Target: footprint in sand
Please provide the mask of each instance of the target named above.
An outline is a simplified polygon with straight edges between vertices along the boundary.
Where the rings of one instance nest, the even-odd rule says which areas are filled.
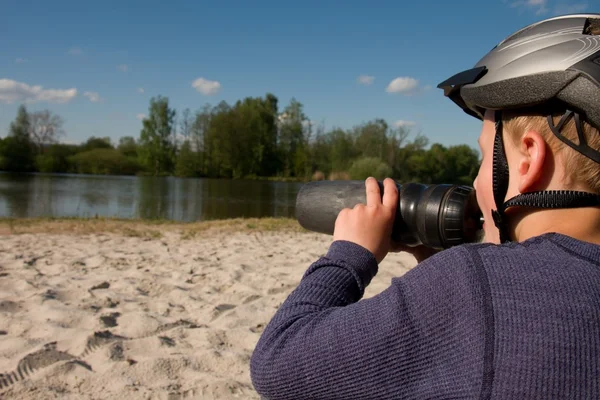
[[[256,295],[251,295],[244,299],[242,303],[244,304],[248,304],[252,302],[261,298],[263,296],[258,295],[254,294]]]
[[[117,319],[121,314],[119,312],[115,312],[107,315],[104,315],[100,316],[100,320],[104,327],[111,328],[109,327],[114,327],[118,326]]]
[[[218,318],[220,316],[225,312],[233,309],[236,308],[236,305],[230,304],[219,304],[214,308],[213,312],[213,316],[211,320],[211,322]]]
[[[6,300],[2,301],[0,301],[0,313],[3,312],[10,313],[14,313],[18,312],[20,307],[19,307],[18,303],[12,301]]]
[[[20,360],[17,366],[17,369],[8,373],[0,374],[0,390],[7,388],[31,375],[37,370],[44,368],[61,361],[68,360],[75,360],[75,356],[61,351],[56,350],[56,342],[52,342],[47,344],[40,350],[29,354]]]
[[[125,336],[116,335],[107,330],[106,331],[96,332],[87,339],[86,346],[84,350],[78,358],[84,358],[92,352],[101,347],[116,341],[123,340],[127,340]]]

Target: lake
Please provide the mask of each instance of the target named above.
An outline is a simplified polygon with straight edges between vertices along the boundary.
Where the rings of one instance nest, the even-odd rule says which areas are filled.
[[[303,184],[296,182],[282,182],[208,179],[197,178],[110,176],[59,174],[31,174],[19,175],[0,173],[0,217],[98,217],[163,219],[186,222],[241,217],[295,217],[296,195]]]

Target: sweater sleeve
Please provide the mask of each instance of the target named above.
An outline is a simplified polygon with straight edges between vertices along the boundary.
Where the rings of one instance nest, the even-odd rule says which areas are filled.
[[[377,272],[377,262],[370,252],[354,243],[338,241],[332,243],[327,254],[309,267],[297,287],[284,302],[265,329],[253,353],[250,365],[252,382],[258,393],[268,399],[375,399],[398,398],[476,398],[482,379],[484,321],[477,275],[470,266],[468,253],[450,249],[439,253],[420,264],[402,277],[392,279],[390,287],[376,296],[361,300],[365,288]]]

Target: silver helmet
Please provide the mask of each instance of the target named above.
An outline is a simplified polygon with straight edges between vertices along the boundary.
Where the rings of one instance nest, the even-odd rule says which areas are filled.
[[[459,73],[439,84],[437,88],[442,88],[445,94],[469,114],[481,119],[485,110],[503,110],[533,107],[554,101],[561,102],[567,107],[578,113],[596,128],[600,129],[600,34],[600,14],[574,14],[555,17],[529,25],[510,35],[497,45],[471,69]]]
[[[600,206],[600,194],[574,191],[541,191],[521,194],[505,201],[509,176],[502,135],[502,110],[542,108],[548,113],[547,118],[550,129],[563,142],[595,162],[600,163],[600,152],[587,145],[581,126],[581,118],[600,130],[600,14],[574,14],[551,18],[530,25],[512,34],[497,45],[471,69],[458,73],[438,85],[446,95],[470,115],[482,120],[486,110],[494,110],[496,123],[493,163],[493,189],[497,210],[491,210],[494,221],[500,232],[500,242],[511,241],[505,211],[510,207],[565,208]],[[569,118],[575,119],[579,142],[573,142],[562,135],[561,129]],[[551,115],[558,110],[565,113],[556,126]]]

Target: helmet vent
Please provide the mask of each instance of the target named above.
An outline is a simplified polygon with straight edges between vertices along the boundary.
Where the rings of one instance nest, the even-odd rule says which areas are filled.
[[[586,21],[585,26],[584,24],[583,34],[588,35],[600,36],[600,18],[588,18]]]

